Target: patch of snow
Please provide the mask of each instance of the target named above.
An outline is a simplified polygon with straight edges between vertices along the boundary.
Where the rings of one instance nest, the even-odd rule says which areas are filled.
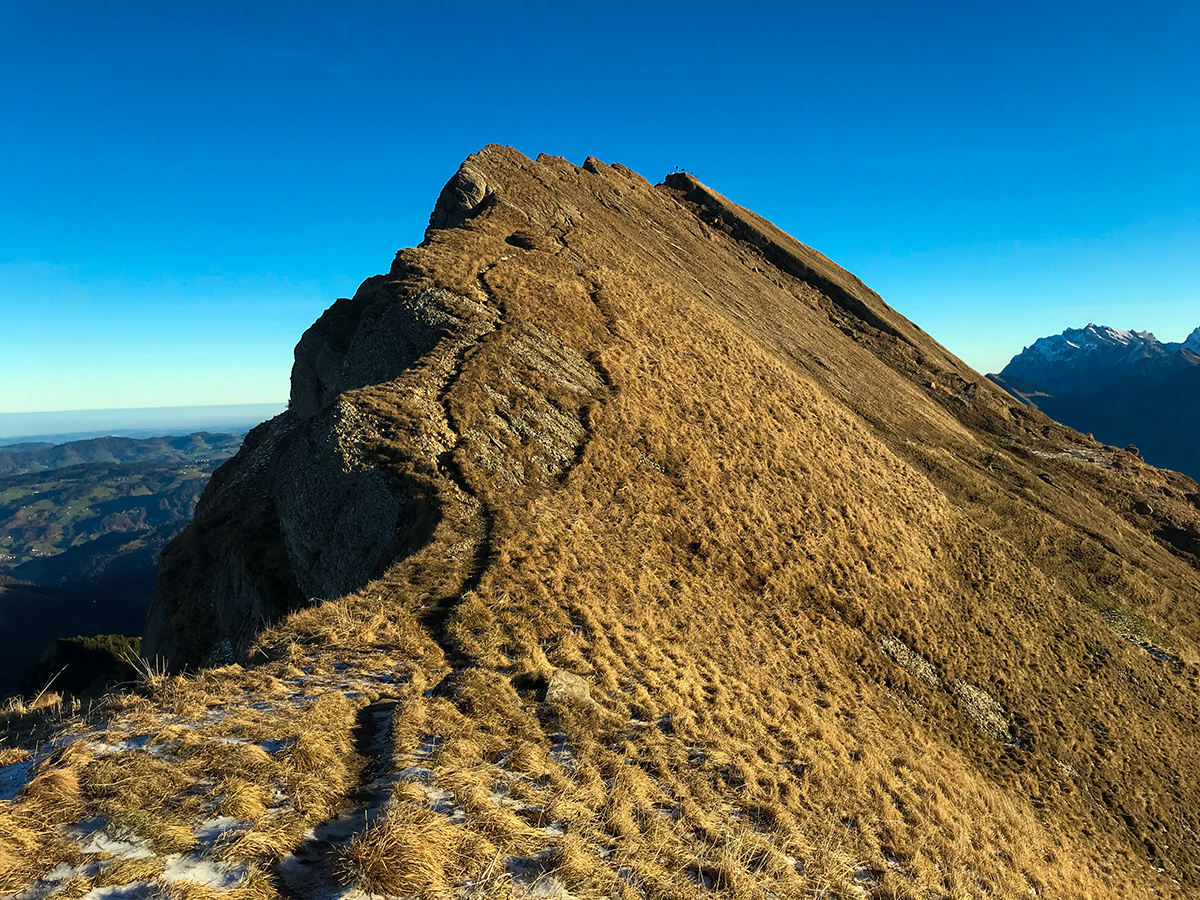
[[[430,785],[434,781],[435,777],[433,773],[430,769],[418,766],[409,766],[396,773],[396,777],[398,781],[420,781]]]
[[[1106,326],[1100,326],[1090,323],[1083,330],[1101,341],[1119,343],[1128,345],[1138,338],[1147,333],[1140,333],[1124,329],[1119,329]]]
[[[232,888],[245,878],[248,870],[245,864],[224,863],[206,859],[196,853],[174,854],[163,858],[166,865],[160,878],[164,881],[186,881],[217,888]]]
[[[277,863],[276,871],[292,896],[309,898],[313,900],[348,900],[367,896],[357,889],[335,885],[322,859],[331,849],[343,846],[368,827],[381,811],[381,807],[355,807],[305,832],[300,847],[296,852],[288,854]]]
[[[422,736],[420,748],[412,754],[415,758],[420,759],[424,758],[434,753],[441,747],[444,742],[444,738],[432,735]]]
[[[434,783],[436,776],[430,769],[417,766],[410,766],[396,773],[394,779],[397,783],[406,781],[417,785],[425,795],[427,804],[433,811],[448,817],[453,822],[457,824],[467,821],[466,811],[456,805],[453,793],[437,787]]]
[[[507,788],[501,789],[493,789],[489,791],[489,798],[495,807],[506,807],[516,809],[529,809],[535,807],[514,799],[509,796],[509,792]]]
[[[349,887],[344,887],[331,883],[322,873],[321,866],[313,865],[311,861],[289,854],[277,863],[277,871],[282,881],[292,896],[310,898],[314,900],[347,900],[352,897],[363,896],[361,892]]]
[[[8,765],[0,768],[0,801],[13,800],[28,782],[35,762],[31,759],[25,761]]]
[[[574,900],[574,896],[566,889],[564,885],[549,873],[552,865],[548,851],[529,857],[509,857],[505,859],[505,869],[511,878],[514,895],[519,897],[534,898],[534,900]]]
[[[130,834],[118,837],[107,831],[107,820],[101,816],[78,824],[67,830],[68,836],[75,839],[82,853],[102,853],[126,859],[144,859],[154,855],[149,841],[135,834]]]
[[[248,828],[253,824],[250,820],[231,817],[217,817],[200,823],[194,827],[193,831],[197,840],[203,845],[210,845],[229,832]]]
[[[62,862],[44,876],[12,896],[12,900],[44,900],[59,891],[68,882],[77,877],[91,877],[99,871],[99,864],[95,862],[78,865]]]
[[[101,755],[124,752],[145,748],[150,740],[150,734],[144,734],[125,739],[112,744],[97,741],[88,743],[87,747],[95,753]]]
[[[565,734],[559,733],[552,736],[555,742],[550,752],[551,758],[561,766],[569,771],[574,772],[577,767],[576,751],[567,743]]]
[[[279,753],[290,746],[294,742],[290,739],[265,739],[257,743],[259,747],[269,754],[274,755]]]
[[[141,881],[123,885],[118,885],[95,888],[84,895],[80,900],[142,900],[152,897],[155,893],[152,881]]]
[[[454,824],[461,824],[466,822],[467,818],[466,811],[457,805],[453,793],[435,786],[421,783],[419,787],[426,796],[426,800],[429,806],[433,811],[445,816]]]

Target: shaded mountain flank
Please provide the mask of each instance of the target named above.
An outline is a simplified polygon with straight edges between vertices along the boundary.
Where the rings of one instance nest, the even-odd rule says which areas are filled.
[[[1040,338],[1012,359],[1000,374],[987,377],[1027,403],[1063,423],[1115,446],[1135,445],[1152,465],[1179,470],[1195,479],[1200,478],[1200,328],[1195,329],[1183,342],[1159,342],[1153,334],[1090,324],[1084,329],[1068,329],[1061,334]]]
[[[654,185],[627,169],[588,158],[582,166],[492,145],[467,159],[439,196],[424,241],[328,310],[298,342],[289,410],[252,431],[239,453],[215,473],[191,523],[167,548],[142,650],[180,675],[148,670],[138,693],[115,695],[36,750],[11,737],[0,761],[1,887],[34,897],[117,889],[290,898],[376,895],[593,897],[1180,897],[1200,895],[1199,514],[1196,482],[1058,424],[972,371],[833,262],[683,173]],[[8,734],[29,734],[31,710],[13,710]]]

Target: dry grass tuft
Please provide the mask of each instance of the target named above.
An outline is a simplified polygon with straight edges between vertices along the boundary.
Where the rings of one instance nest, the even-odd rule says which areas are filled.
[[[341,857],[339,871],[346,884],[354,884],[367,894],[396,895],[445,891],[463,867],[460,855],[462,844],[461,830],[450,824],[445,817],[414,803],[399,801],[392,803],[381,817],[351,842]]]
[[[263,784],[236,777],[232,777],[222,780],[217,789],[224,797],[218,808],[219,813],[224,816],[243,819],[258,819],[264,815],[272,798],[270,790]]]
[[[250,859],[271,862],[280,860],[298,847],[307,821],[297,814],[264,817],[258,820],[251,829],[241,833],[218,848],[218,855],[222,860],[229,861]]]
[[[252,865],[237,885],[232,888],[215,888],[209,885],[183,880],[160,881],[155,887],[155,895],[170,900],[237,900],[277,900],[280,894],[271,878],[262,870]]]
[[[92,888],[127,885],[138,882],[144,882],[156,879],[161,875],[165,867],[164,861],[158,857],[153,856],[140,859],[118,859],[103,866],[92,881]]]
[[[350,737],[353,726],[354,710],[342,694],[331,692],[322,696],[307,710],[298,717],[292,728],[291,745],[280,757],[280,778],[288,786],[295,808],[307,821],[318,821],[332,814],[341,798],[349,788],[356,764]]]

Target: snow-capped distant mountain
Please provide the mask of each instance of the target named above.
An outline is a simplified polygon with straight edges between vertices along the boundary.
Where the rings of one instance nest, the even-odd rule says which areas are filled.
[[[1027,382],[1050,394],[1061,397],[1084,397],[1099,393],[1117,384],[1133,380],[1152,383],[1165,380],[1182,369],[1200,362],[1195,356],[1200,353],[1200,328],[1195,329],[1183,343],[1161,343],[1151,332],[1120,329],[1090,324],[1081,329],[1067,329],[1062,334],[1040,338],[1012,359],[1001,373],[1002,377]]]
[[[1200,353],[1200,326],[1190,334],[1180,346],[1193,352]]]
[[[1152,333],[1090,324],[1082,329],[1066,329],[1062,334],[1039,338],[1012,359],[1000,374],[987,377],[1021,399],[1079,431],[1094,433],[1098,439],[1110,444],[1138,446],[1151,464],[1175,469],[1200,479],[1200,326],[1181,342],[1160,342]]]

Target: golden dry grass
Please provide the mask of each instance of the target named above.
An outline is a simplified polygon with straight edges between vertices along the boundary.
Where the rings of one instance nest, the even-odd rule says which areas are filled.
[[[360,888],[370,894],[391,895],[444,891],[450,884],[448,871],[458,869],[457,857],[460,844],[458,831],[441,815],[411,802],[392,803],[386,813],[351,843],[342,858],[342,874],[348,882],[356,882]]]
[[[626,234],[592,205],[587,224],[569,229],[566,244],[590,262],[583,274],[561,254],[509,252],[501,247],[510,209],[501,204],[464,231],[434,233],[420,261],[424,276],[469,294],[488,258],[486,281],[512,320],[542,322],[605,369],[618,391],[589,409],[590,440],[562,486],[521,500],[464,459],[464,473],[497,520],[489,566],[476,590],[458,602],[447,633],[480,667],[546,673],[558,665],[591,676],[614,716],[655,722],[669,713],[674,734],[661,742],[644,733],[624,745],[668,777],[671,793],[694,794],[710,829],[723,819],[713,806],[730,793],[776,812],[773,827],[791,829],[809,881],[841,882],[853,861],[895,883],[890,857],[930,889],[1021,894],[1033,885],[1094,883],[1098,896],[1156,879],[1100,801],[1077,808],[1081,790],[1058,777],[1101,712],[1114,730],[1122,718],[1074,689],[1100,672],[1083,648],[1100,645],[1163,692],[1161,706],[1139,705],[1157,724],[1138,735],[1146,761],[1155,757],[1165,732],[1178,762],[1195,766],[1195,747],[1173,717],[1196,721],[1193,686],[1117,640],[1086,603],[1099,588],[1147,613],[1166,596],[1196,596],[1194,571],[1102,509],[1121,480],[1085,470],[1091,494],[1046,498],[1014,450],[986,428],[1008,409],[1002,395],[981,384],[973,408],[936,394],[932,403],[909,371],[921,367],[947,385],[963,367],[885,308],[906,341],[863,327],[852,337],[829,331],[828,318],[847,314],[809,287],[769,268],[753,249],[677,219],[671,195],[638,195],[657,227]],[[450,398],[459,430],[487,427],[479,389],[497,363],[483,351],[469,360]],[[880,640],[893,634],[922,654],[957,692],[934,690],[882,654]],[[633,845],[645,814],[605,782],[608,800],[598,826]],[[1092,794],[1125,790],[1122,774],[1102,760],[1088,770]],[[551,159],[542,163],[571,183],[573,204],[586,202],[589,176]],[[690,771],[674,741],[704,746],[712,774]],[[513,199],[532,194],[502,158],[492,160]],[[579,733],[580,769],[601,746]],[[1089,534],[1103,535],[1109,547],[1088,558]],[[1179,830],[1174,859],[1186,859],[1185,829]],[[625,198],[645,187],[621,181]],[[409,562],[410,585],[424,574]]]

